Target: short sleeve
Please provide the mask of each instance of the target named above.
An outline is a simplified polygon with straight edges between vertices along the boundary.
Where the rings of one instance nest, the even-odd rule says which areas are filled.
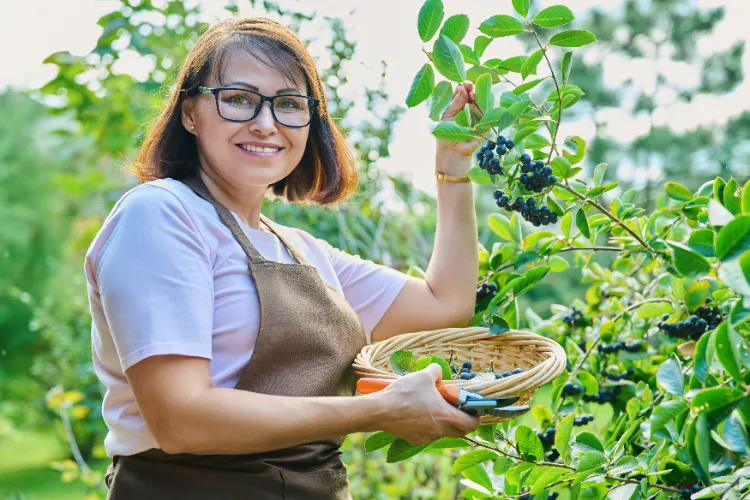
[[[172,354],[211,358],[213,311],[213,274],[209,249],[179,199],[167,190],[149,185],[144,185],[134,189],[118,202],[99,233],[108,235],[94,261],[94,273],[104,315],[123,371],[149,356]]]
[[[377,264],[370,260],[366,260],[357,255],[351,255],[324,242],[332,265],[340,283],[345,298],[359,316],[365,330],[368,341],[371,341],[371,333],[380,321],[399,294],[409,279],[408,275],[383,265]]]

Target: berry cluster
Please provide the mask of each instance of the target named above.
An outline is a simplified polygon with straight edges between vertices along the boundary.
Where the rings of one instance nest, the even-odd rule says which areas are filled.
[[[516,198],[511,205],[509,197],[504,194],[501,190],[495,190],[494,194],[498,208],[504,208],[509,211],[516,211],[521,213],[524,219],[530,222],[537,227],[541,225],[546,225],[558,222],[558,215],[550,210],[548,206],[537,206],[536,201],[530,197],[526,200],[521,197]]]
[[[681,491],[681,495],[684,500],[689,500],[691,499],[691,495],[701,490],[702,486],[701,485],[697,483],[690,488],[683,488]]]
[[[521,182],[527,190],[539,193],[546,187],[556,183],[558,179],[552,173],[552,168],[546,164],[541,160],[532,163],[529,154],[523,154],[520,158],[522,175],[520,177]]]
[[[581,312],[576,307],[572,307],[571,313],[563,318],[562,321],[566,324],[571,327],[575,327],[584,322],[584,318]]]
[[[599,404],[608,403],[612,403],[617,397],[621,389],[621,386],[615,386],[612,388],[603,388],[598,391],[598,393],[592,396],[590,395],[584,395],[582,399],[586,402],[594,402]]]
[[[633,375],[634,371],[632,367],[629,367],[626,372],[618,374],[612,374],[605,371],[607,370],[603,370],[602,373],[604,376],[611,380],[618,381],[623,379],[627,379],[628,377]]]
[[[452,373],[455,375],[458,374],[458,379],[463,380],[470,380],[476,377],[477,373],[471,371],[472,365],[472,361],[465,361],[462,366],[462,367],[459,373],[457,369],[453,364],[450,365]],[[512,371],[513,372],[507,371],[503,373],[496,373],[488,369],[487,372],[493,373],[495,380],[511,376],[517,374],[524,372],[521,368],[517,368]]]
[[[713,308],[701,306],[688,320],[675,323],[668,323],[665,321],[669,318],[669,314],[665,314],[657,325],[661,329],[670,337],[677,338],[697,340],[706,332],[716,328],[723,318],[718,308]]]
[[[585,425],[594,420],[594,419],[593,415],[587,414],[586,414],[579,417],[574,417],[574,426],[581,426]]]
[[[563,396],[574,396],[580,393],[581,391],[580,387],[575,386],[572,382],[566,382],[564,385],[563,390],[562,392]]]
[[[504,155],[515,146],[513,140],[506,140],[505,136],[499,135],[495,142],[491,141],[487,141],[483,147],[475,154],[480,168],[487,171],[491,175],[503,174],[504,173],[500,163],[500,157]]]
[[[554,428],[548,428],[543,432],[537,432],[536,434],[545,448],[551,447],[554,443],[556,431]]]
[[[495,283],[483,283],[476,291],[476,302],[480,302],[482,300],[487,297],[493,298],[499,289]]]
[[[642,346],[640,342],[635,342],[631,344],[627,344],[621,341],[614,344],[608,345],[604,344],[600,344],[596,347],[599,353],[606,354],[615,353],[623,349],[628,352],[636,352],[640,351]]]
[[[557,460],[560,456],[559,452],[555,449],[553,448],[551,451],[546,454],[546,457],[548,461],[553,462]],[[552,493],[547,497],[550,498],[555,498],[557,497],[557,493]]]

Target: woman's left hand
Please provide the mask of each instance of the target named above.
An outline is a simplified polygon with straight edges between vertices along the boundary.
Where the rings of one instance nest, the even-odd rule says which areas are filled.
[[[437,140],[436,157],[441,166],[440,171],[455,175],[464,175],[469,169],[471,165],[471,156],[478,147],[483,139],[476,137],[470,140],[461,142],[453,142]],[[441,118],[441,121],[453,121],[456,115],[463,110],[464,106],[468,103],[476,103],[476,97],[473,83],[467,80],[459,84],[454,92],[453,99]]]

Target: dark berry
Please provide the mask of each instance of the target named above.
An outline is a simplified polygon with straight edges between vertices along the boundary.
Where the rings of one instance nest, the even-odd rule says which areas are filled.
[[[496,143],[499,145],[503,145],[506,143],[506,139],[504,136],[500,135],[496,137]]]
[[[471,369],[472,365],[472,362],[470,361],[465,361],[462,366],[464,368]]]
[[[463,372],[459,375],[459,379],[464,380],[469,380],[471,377],[469,373],[467,372]]]
[[[537,169],[541,169],[545,166],[543,160],[538,160],[535,162],[535,166]]]
[[[522,164],[527,165],[531,162],[531,158],[529,154],[528,154],[525,153],[520,156],[520,160]]]
[[[512,148],[516,145],[515,144],[513,140],[507,140],[505,143],[506,148],[509,150],[514,149]]]
[[[503,377],[508,377],[512,375],[512,373],[508,371],[507,371],[503,373]]]
[[[493,193],[495,199],[499,199],[504,194],[502,190],[496,189]]]
[[[524,371],[520,368],[516,368],[518,369],[513,370],[512,374],[519,374],[523,372]]]
[[[502,155],[504,155],[508,152],[507,147],[501,144],[497,146],[496,150],[497,154]]]

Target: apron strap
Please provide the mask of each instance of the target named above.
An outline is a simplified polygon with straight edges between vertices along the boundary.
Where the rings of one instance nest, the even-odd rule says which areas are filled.
[[[308,261],[302,252],[298,250],[296,246],[292,244],[286,235],[285,231],[277,224],[261,213],[260,218],[282,242],[285,245],[292,256],[298,263],[310,265]]]
[[[192,189],[198,196],[211,203],[216,209],[221,220],[229,229],[244,251],[251,262],[261,262],[266,260],[255,248],[250,242],[245,234],[230,211],[213,197],[199,176],[179,180]]]

